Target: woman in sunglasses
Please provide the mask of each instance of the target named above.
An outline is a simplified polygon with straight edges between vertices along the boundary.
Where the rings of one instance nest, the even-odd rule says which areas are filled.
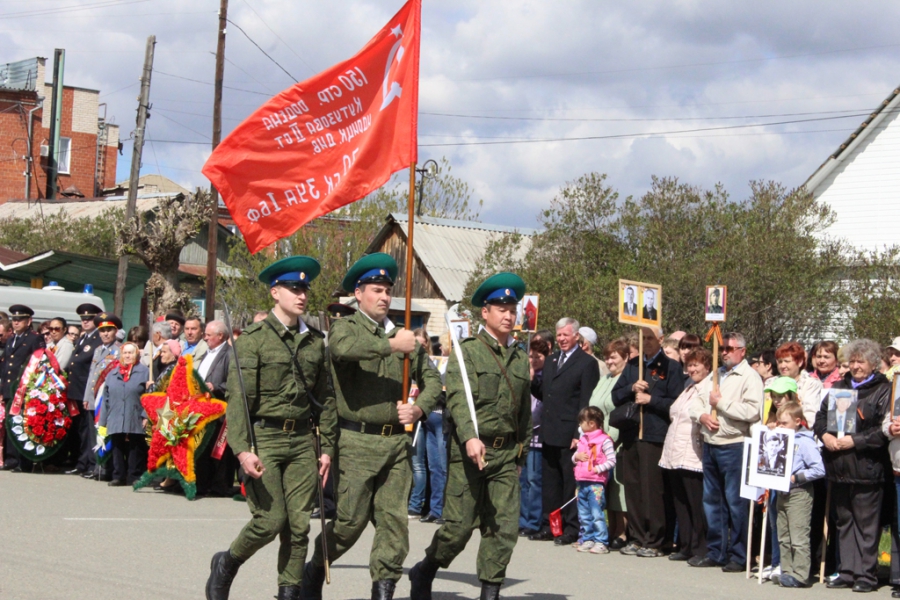
[[[71,360],[74,350],[74,345],[67,335],[68,328],[65,320],[61,317],[57,317],[46,323],[47,327],[46,329],[45,340],[48,349],[53,352],[59,364],[61,370],[66,370]]]

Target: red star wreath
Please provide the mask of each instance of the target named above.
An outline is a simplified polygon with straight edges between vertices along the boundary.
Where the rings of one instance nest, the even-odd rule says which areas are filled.
[[[196,497],[196,476],[194,466],[195,453],[201,450],[207,441],[207,425],[225,415],[226,403],[210,397],[209,391],[193,367],[193,356],[180,357],[164,390],[143,395],[141,402],[153,426],[148,457],[148,471],[133,485],[136,490],[144,487],[160,477],[168,477],[178,480],[190,501]]]

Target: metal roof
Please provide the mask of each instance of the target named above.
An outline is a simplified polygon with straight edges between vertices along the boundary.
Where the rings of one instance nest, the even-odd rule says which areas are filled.
[[[95,218],[110,209],[120,208],[125,209],[125,196],[112,196],[107,198],[43,200],[27,202],[23,200],[12,200],[0,205],[0,219],[9,218],[28,218],[53,215],[65,211],[68,217],[75,219],[82,218]],[[154,194],[152,195],[139,195],[136,201],[136,212],[141,213],[156,209],[160,198],[177,195],[175,194]]]
[[[11,264],[1,265],[0,276],[7,279],[29,282],[33,277],[40,277],[48,281],[53,280],[69,290],[80,290],[85,283],[91,283],[95,289],[110,292],[115,292],[118,264],[118,260],[95,257],[59,251],[47,251]],[[143,264],[129,263],[126,284],[128,288],[145,283],[150,277],[150,272]]]
[[[0,65],[0,89],[18,90],[25,91],[36,91],[38,83],[43,84],[43,82],[38,82],[39,62],[40,58],[31,58],[23,60]]]
[[[490,242],[509,234],[518,233],[524,236],[524,243],[513,259],[522,259],[531,247],[530,237],[538,233],[537,229],[507,227],[474,222],[416,216],[414,232],[414,252],[430,274],[444,298],[452,303],[464,299],[465,287]],[[389,215],[387,227],[397,224],[403,232],[404,238],[407,234],[408,216],[395,213]],[[376,238],[376,243],[380,243],[384,236],[380,235]]]

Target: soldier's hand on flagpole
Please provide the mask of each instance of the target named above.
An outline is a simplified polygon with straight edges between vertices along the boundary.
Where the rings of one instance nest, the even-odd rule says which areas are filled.
[[[483,460],[485,453],[485,447],[482,441],[477,438],[471,438],[466,443],[466,452],[468,457],[478,466],[479,470],[483,470],[485,464]]]
[[[402,401],[398,401],[397,404],[398,415],[400,424],[405,425],[409,425],[418,422],[424,415],[423,410],[415,405]]]
[[[243,452],[238,455],[239,461],[246,474],[255,479],[259,479],[264,473],[266,469],[265,468],[257,455],[249,452]]]
[[[389,340],[392,352],[404,354],[410,354],[415,350],[416,340],[411,330],[401,329]]]
[[[326,485],[330,471],[331,461],[331,457],[326,454],[322,454],[319,458],[319,474],[322,478],[322,486]]]

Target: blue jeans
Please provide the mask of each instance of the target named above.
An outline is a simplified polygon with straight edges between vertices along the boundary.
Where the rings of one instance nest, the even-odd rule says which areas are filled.
[[[422,513],[424,504],[427,479],[426,452],[426,445],[424,437],[424,427],[418,433],[418,438],[416,444],[413,448],[412,462],[413,484],[408,506],[408,511],[418,514]]]
[[[523,468],[520,477],[521,497],[519,527],[535,531],[540,531],[542,523],[542,490],[541,486],[542,474],[542,457],[540,448],[531,447],[526,458],[526,463]]]
[[[740,481],[742,469],[743,442],[719,446],[703,443],[703,472],[704,480],[703,503],[708,525],[707,539],[708,557],[720,565],[732,561],[744,565],[746,561],[746,544],[748,521],[748,502],[740,497]]]
[[[447,478],[447,439],[444,433],[443,424],[443,413],[431,412],[423,426],[421,434],[425,436],[425,446],[427,457],[427,464],[430,481],[431,491],[429,512],[436,517],[441,517],[444,503],[444,494]]]
[[[603,484],[587,481],[577,481],[578,498],[577,503],[580,526],[580,535],[582,542],[590,541],[607,545],[609,541],[608,530],[605,514],[606,496]]]

